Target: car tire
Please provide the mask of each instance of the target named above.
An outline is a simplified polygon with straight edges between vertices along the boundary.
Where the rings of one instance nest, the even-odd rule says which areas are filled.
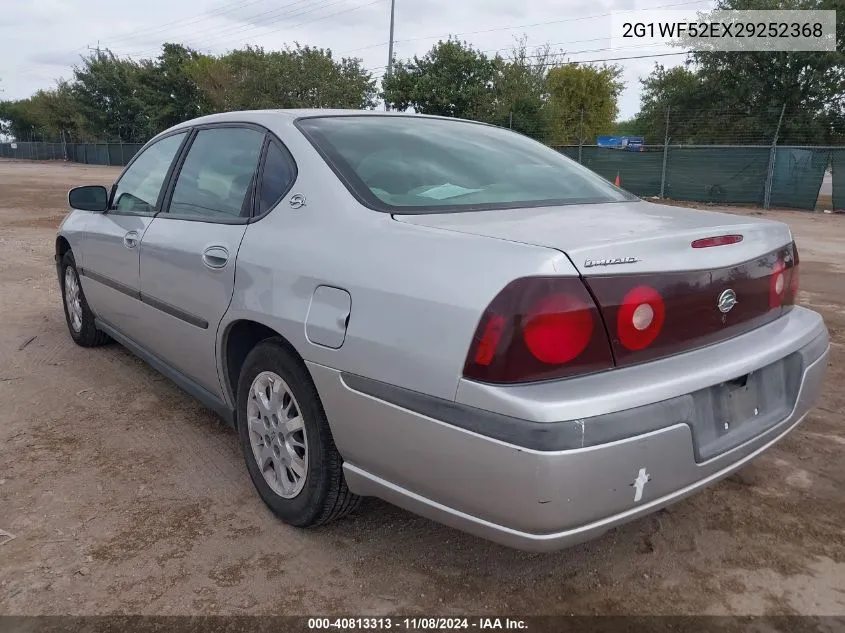
[[[72,251],[67,251],[61,259],[61,283],[62,301],[68,329],[73,340],[82,347],[95,347],[104,345],[111,340],[108,335],[97,328],[95,324],[95,317],[88,304],[83,291]]]
[[[271,338],[260,343],[247,355],[239,377],[237,403],[237,424],[240,443],[251,479],[264,503],[284,522],[297,527],[308,527],[323,524],[347,515],[357,507],[361,498],[349,491],[342,470],[342,459],[336,448],[319,396],[307,370],[279,338]]]

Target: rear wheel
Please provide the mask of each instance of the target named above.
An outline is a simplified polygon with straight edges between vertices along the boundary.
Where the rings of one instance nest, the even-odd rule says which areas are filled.
[[[110,340],[108,335],[96,328],[94,315],[88,304],[81,286],[77,269],[72,251],[67,251],[62,258],[61,267],[62,290],[63,306],[70,335],[77,344],[84,347],[92,347],[104,345]]]
[[[300,527],[322,524],[348,514],[358,505],[359,498],[348,490],[342,471],[342,460],[335,446],[319,397],[307,371],[298,360],[291,355],[279,339],[270,339],[257,345],[245,359],[238,385],[238,431],[242,450],[250,476],[263,501],[284,522]]]

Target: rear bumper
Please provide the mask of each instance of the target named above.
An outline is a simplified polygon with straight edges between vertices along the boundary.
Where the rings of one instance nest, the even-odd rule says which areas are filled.
[[[744,359],[755,358],[760,365],[742,371],[753,371],[795,353],[801,356],[801,370],[794,406],[788,414],[739,444],[708,459],[697,454],[691,425],[676,422],[672,407],[655,406],[642,409],[655,417],[666,411],[666,418],[647,420],[650,431],[615,441],[566,450],[542,450],[518,445],[439,419],[352,389],[339,372],[321,366],[309,365],[324,403],[338,448],[345,459],[344,469],[350,489],[359,494],[377,496],[416,513],[494,541],[516,548],[541,551],[559,549],[596,537],[608,529],[667,506],[736,471],[771,446],[799,423],[818,399],[826,368],[829,345],[827,331],[819,315],[797,307],[793,314],[748,335],[753,344],[767,344],[765,352],[754,354],[745,337],[679,356],[670,363],[663,379],[647,366],[648,381],[637,390],[664,395],[650,404],[688,395],[689,377],[701,375],[701,358],[720,352],[726,356],[723,371],[709,367],[710,384],[696,384],[697,390],[737,376],[730,350],[739,350]],[[577,381],[564,381],[557,386],[560,410],[577,399],[587,402],[580,415],[548,426],[584,423],[584,413],[603,414],[582,388],[568,389]],[[610,382],[604,403],[621,401]],[[681,362],[690,366],[685,377],[678,375]],[[636,380],[635,368],[625,370],[629,380]],[[519,399],[522,395],[510,391],[509,399]],[[544,414],[534,411],[535,420]],[[597,377],[589,377],[595,387]]]

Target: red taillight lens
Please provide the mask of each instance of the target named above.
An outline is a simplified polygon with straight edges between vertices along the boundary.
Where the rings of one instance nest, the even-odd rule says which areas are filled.
[[[585,277],[585,282],[599,306],[608,329],[616,366],[623,367],[667,356],[721,341],[758,327],[775,319],[782,313],[782,308],[789,300],[788,296],[779,298],[776,307],[772,308],[773,290],[779,286],[772,273],[780,260],[784,296],[790,293],[784,282],[791,282],[789,247],[783,247],[745,261],[719,269],[655,273],[598,275]],[[733,301],[722,299],[727,291],[733,292]]]
[[[659,334],[662,329],[665,317],[665,306],[662,298],[656,290],[648,286],[637,286],[628,292],[624,298],[617,314],[617,333],[621,344],[630,351],[642,350],[652,343]]]
[[[589,293],[579,278],[523,278],[510,283],[494,299],[481,318],[467,356],[463,374],[468,378],[493,383],[517,383],[558,378],[613,368],[613,359],[598,309]]]
[[[566,363],[578,357],[589,344],[594,328],[594,319],[587,304],[574,295],[558,293],[540,299],[523,319],[523,335],[528,349],[538,360],[551,365]]]
[[[776,262],[771,274],[770,281],[769,304],[770,308],[777,308],[783,305],[787,286],[787,282],[786,278],[787,274],[786,268],[783,259],[779,258]]]
[[[477,365],[488,366],[492,361],[499,343],[506,322],[503,316],[493,314],[488,320],[475,351],[475,361]]]
[[[794,304],[796,302],[799,288],[799,258],[797,246],[793,241],[792,248],[792,266],[789,285],[789,290],[785,299],[785,304],[790,305]]]
[[[734,235],[726,235],[697,239],[691,243],[691,248],[705,248],[732,244],[737,243],[743,240],[743,236],[736,234]]]

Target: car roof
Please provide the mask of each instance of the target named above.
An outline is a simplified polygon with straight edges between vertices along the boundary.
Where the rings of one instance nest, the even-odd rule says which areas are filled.
[[[308,108],[300,109],[269,109],[241,110],[217,113],[199,117],[179,123],[155,136],[150,142],[156,140],[160,137],[183,129],[201,125],[216,123],[254,123],[270,129],[279,126],[291,126],[297,119],[322,116],[366,116],[383,117],[388,116],[424,119],[434,119],[452,121],[462,121],[484,125],[485,123],[452,117],[420,114],[415,112],[351,109]]]
[[[412,112],[352,109],[314,108],[302,108],[300,109],[268,109],[240,110],[217,113],[203,116],[182,122],[170,129],[206,124],[206,123],[239,121],[246,122],[253,121],[257,123],[273,119],[280,121],[292,122],[300,118],[322,116],[387,116],[412,117],[451,120],[449,121],[461,120],[454,117],[448,117],[420,114]]]

